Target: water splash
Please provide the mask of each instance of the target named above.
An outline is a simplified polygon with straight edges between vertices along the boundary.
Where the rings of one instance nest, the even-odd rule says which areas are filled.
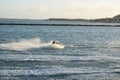
[[[36,48],[47,47],[51,46],[51,43],[50,42],[46,43],[42,43],[40,39],[41,38],[34,38],[30,39],[22,39],[16,42],[12,42],[8,43],[0,44],[0,49],[11,50],[22,51],[27,50],[32,48]]]

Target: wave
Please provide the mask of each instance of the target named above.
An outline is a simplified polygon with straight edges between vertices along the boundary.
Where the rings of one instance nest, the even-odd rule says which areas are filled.
[[[0,49],[7,50],[8,50],[23,51],[36,48],[61,48],[61,46],[55,46],[57,45],[53,46],[51,41],[46,43],[43,43],[40,38],[33,38],[31,39],[20,39],[20,40],[7,43],[1,43],[0,45]],[[94,43],[89,42],[91,43],[87,42],[79,44],[65,45],[65,47],[70,48],[79,48],[80,50],[80,48],[84,49],[82,48],[87,49],[102,48],[116,48],[114,49],[119,48],[120,48],[120,41],[114,41],[110,42],[102,43],[98,43],[94,42]]]
[[[52,45],[51,42],[46,43],[42,43],[40,39],[41,38],[33,38],[31,39],[22,39],[16,42],[4,43],[0,44],[0,49],[11,50],[22,51],[34,48],[38,48],[49,47]]]
[[[48,67],[36,69],[35,68],[31,69],[26,69],[25,67],[25,69],[21,67],[21,69],[12,69],[14,70],[6,69],[0,69],[0,76],[6,76],[4,75],[15,76],[27,76],[25,75],[30,76],[28,75],[32,76],[31,75],[41,76],[39,75],[43,76],[47,75],[45,76],[50,75],[48,76],[52,75],[55,76],[59,75],[57,76],[63,75],[61,76],[66,75],[68,75],[73,74],[71,75],[78,74],[91,74],[106,73],[112,73],[119,72],[119,70],[115,69],[112,70],[108,69],[104,69],[100,68],[102,69],[97,68],[93,68],[87,67],[88,68],[82,67],[78,67],[74,68],[59,66],[48,66]]]
[[[67,56],[63,55],[23,55],[19,54],[13,55],[15,54],[9,54],[8,56],[8,53],[6,57],[6,53],[5,55],[2,55],[0,56],[0,60],[9,61],[104,61],[102,60],[107,61],[120,61],[120,57],[111,56],[107,56],[103,55],[105,56],[101,55],[103,56],[98,55],[96,56],[69,56],[65,55]]]

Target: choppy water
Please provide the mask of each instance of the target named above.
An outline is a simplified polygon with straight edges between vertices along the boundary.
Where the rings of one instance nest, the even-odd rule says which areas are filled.
[[[21,26],[8,26],[10,25],[2,26],[1,24],[0,29],[0,79],[3,80],[119,80],[120,78],[120,28],[118,27],[92,27],[78,26],[74,27],[70,26]],[[64,44],[65,48],[63,49],[59,49],[49,48],[47,45],[50,40],[55,40],[59,41]]]

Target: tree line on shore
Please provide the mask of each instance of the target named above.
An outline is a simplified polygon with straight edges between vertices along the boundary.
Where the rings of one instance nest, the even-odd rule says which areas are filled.
[[[84,21],[95,22],[99,22],[112,23],[120,23],[120,14],[118,15],[117,15],[111,18],[107,18],[106,16],[106,18],[92,19],[73,19],[59,18],[51,18],[47,20],[54,20],[61,21],[59,20],[70,21]]]
[[[113,23],[120,23],[120,14],[118,15],[117,15],[111,18],[106,18],[94,19],[89,20],[95,22],[100,22]]]

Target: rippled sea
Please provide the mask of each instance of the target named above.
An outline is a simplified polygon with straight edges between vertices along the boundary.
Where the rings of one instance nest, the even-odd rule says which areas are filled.
[[[37,26],[11,25],[0,25],[0,80],[119,80],[120,78],[120,27],[91,26]],[[52,40],[55,40],[61,42],[66,47],[63,49],[58,49],[46,47],[43,48],[39,46],[44,44],[41,43],[47,43]]]

